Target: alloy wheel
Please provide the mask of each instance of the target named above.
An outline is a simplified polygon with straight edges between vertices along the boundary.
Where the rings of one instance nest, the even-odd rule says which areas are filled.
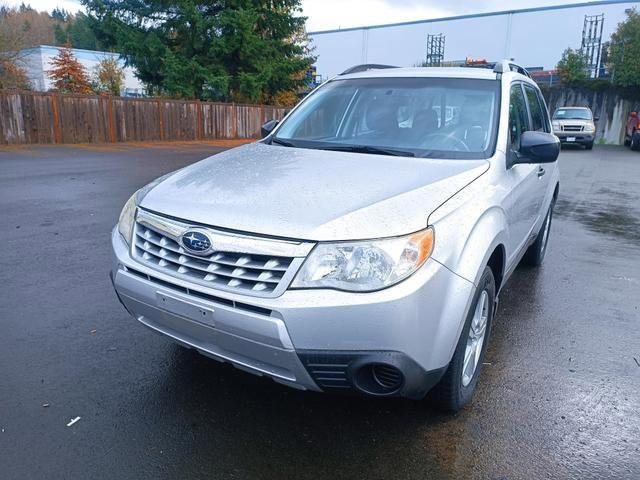
[[[469,385],[474,377],[483,347],[490,310],[489,299],[489,295],[487,291],[483,290],[478,300],[471,323],[469,330],[463,363],[462,374],[462,385],[465,387]]]

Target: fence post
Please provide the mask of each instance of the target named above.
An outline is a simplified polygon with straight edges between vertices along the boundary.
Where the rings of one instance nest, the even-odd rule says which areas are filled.
[[[113,107],[113,96],[109,94],[108,103],[108,123],[109,139],[111,143],[116,143],[115,124],[114,112]]]
[[[237,139],[238,135],[238,127],[237,123],[238,117],[237,112],[237,107],[235,103],[232,103],[232,139]]]
[[[52,93],[51,95],[52,107],[53,122],[54,138],[54,143],[58,144],[62,143],[61,132],[60,127],[58,110],[57,105],[57,98],[56,94]]]
[[[196,134],[196,140],[202,140],[204,137],[204,130],[203,117],[202,104],[200,100],[196,100],[197,118],[197,122],[195,136]]]
[[[159,126],[159,138],[162,142],[164,139],[164,132],[163,115],[162,104],[160,99],[156,100],[158,112]]]

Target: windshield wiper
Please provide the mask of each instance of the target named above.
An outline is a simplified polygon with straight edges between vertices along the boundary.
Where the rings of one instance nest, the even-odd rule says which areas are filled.
[[[296,146],[292,143],[288,141],[284,140],[275,137],[271,139],[271,143],[273,144],[274,143],[282,146],[289,147],[294,147]]]
[[[414,153],[410,151],[390,148],[362,145],[333,145],[329,146],[317,147],[324,150],[350,152],[374,154],[396,156],[415,157]]]

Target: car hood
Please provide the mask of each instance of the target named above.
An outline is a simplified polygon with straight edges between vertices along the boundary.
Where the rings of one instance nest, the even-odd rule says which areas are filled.
[[[176,172],[151,189],[140,203],[143,208],[159,213],[216,227],[257,234],[315,241],[363,239],[402,235],[425,228],[429,213],[488,169],[488,160],[440,160],[293,148],[253,143],[215,155]]]
[[[576,119],[554,119],[553,122],[557,122],[559,125],[563,126],[567,125],[582,126],[590,125],[594,122],[592,120]]]

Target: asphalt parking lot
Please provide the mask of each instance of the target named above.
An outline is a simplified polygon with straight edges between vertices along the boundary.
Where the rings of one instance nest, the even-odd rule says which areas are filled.
[[[118,303],[107,276],[110,265],[110,232],[128,195],[151,179],[221,150],[208,144],[145,146],[0,148],[0,297],[0,475],[3,479],[86,478],[186,479],[197,478],[455,478],[510,479],[557,478],[640,478],[640,154],[619,147],[597,147],[591,152],[568,148],[561,153],[562,184],[545,264],[537,271],[518,269],[503,292],[480,385],[472,405],[454,417],[442,415],[423,402],[339,397],[296,391],[218,363],[177,346],[137,324]]]

